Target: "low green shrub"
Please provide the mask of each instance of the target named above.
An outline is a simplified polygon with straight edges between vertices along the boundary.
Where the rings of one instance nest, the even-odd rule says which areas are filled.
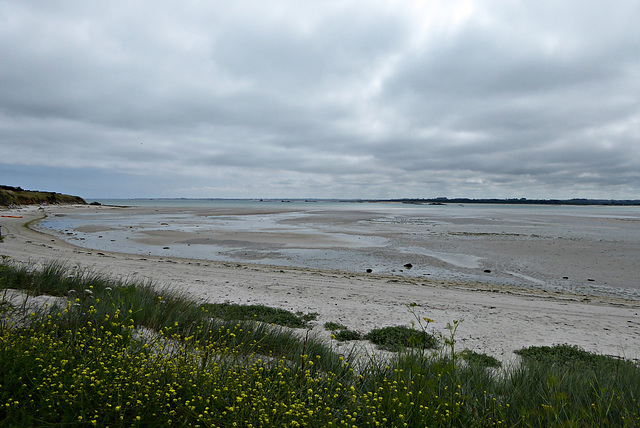
[[[333,322],[327,322],[324,324],[324,328],[330,331],[343,330],[347,330],[348,328],[344,325],[339,323]]]
[[[566,366],[589,368],[606,367],[615,369],[633,363],[617,358],[588,352],[579,347],[566,344],[551,346],[536,346],[528,347],[515,351],[516,354],[521,356],[525,364],[561,365]]]
[[[485,368],[489,367],[496,368],[501,367],[501,362],[494,357],[489,355],[465,349],[459,354],[469,365],[473,365]]]
[[[359,332],[355,331],[347,330],[339,330],[341,331],[337,331],[334,335],[336,339],[337,340],[343,342],[341,341],[361,340],[362,336]]]
[[[435,336],[427,332],[418,330],[404,326],[392,326],[375,329],[365,335],[364,338],[379,346],[382,350],[397,351],[407,348],[435,349],[438,345],[438,341]]]
[[[325,329],[329,330],[333,332],[332,337],[333,338],[341,342],[347,341],[358,340],[362,339],[362,336],[359,332],[350,330],[344,325],[339,323],[333,322],[326,322],[324,325]]]
[[[309,322],[314,320],[318,317],[316,313],[304,314],[300,312],[294,313],[283,309],[270,307],[262,305],[244,305],[229,303],[216,303],[212,304],[206,303],[201,306],[212,316],[230,320],[249,320],[258,321],[271,324],[276,324],[287,327],[296,328],[304,328],[308,326]]]

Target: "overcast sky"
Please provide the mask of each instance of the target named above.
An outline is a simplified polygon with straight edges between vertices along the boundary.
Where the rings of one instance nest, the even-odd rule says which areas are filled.
[[[333,198],[458,197],[599,198],[640,199],[640,2],[631,0],[445,1],[362,0],[284,1],[58,1],[0,0],[0,184],[75,194],[88,198],[129,197],[308,197]]]

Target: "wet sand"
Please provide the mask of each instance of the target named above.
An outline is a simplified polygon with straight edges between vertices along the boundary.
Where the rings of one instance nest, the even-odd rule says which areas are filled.
[[[369,270],[378,274],[488,283],[575,293],[604,295],[640,299],[640,264],[640,210],[632,207],[474,206],[409,206],[401,204],[264,204],[244,202],[233,206],[214,204],[209,207],[137,207],[91,210],[49,216],[39,227],[47,233],[57,230],[59,236],[70,242],[87,248],[136,254],[264,264],[362,273]]]
[[[131,254],[81,248],[59,238],[22,227],[28,221],[44,217],[43,211],[35,207],[3,211],[3,215],[23,215],[22,219],[2,218],[4,242],[0,243],[0,255],[10,256],[13,261],[40,263],[57,259],[79,268],[89,268],[115,277],[155,281],[160,286],[173,286],[185,291],[195,299],[210,302],[256,303],[298,311],[319,313],[315,332],[328,337],[321,327],[327,321],[339,322],[355,330],[367,332],[376,327],[412,323],[413,317],[405,305],[416,302],[418,315],[434,319],[433,329],[444,333],[446,324],[454,320],[463,320],[457,332],[458,349],[466,348],[490,354],[504,360],[513,359],[513,351],[526,346],[565,343],[581,346],[586,350],[631,358],[640,358],[640,301],[585,294],[577,286],[573,293],[534,286],[539,271],[513,268],[521,260],[554,260],[555,266],[545,264],[548,274],[559,277],[595,279],[586,277],[597,271],[584,272],[584,263],[595,263],[599,249],[591,249],[582,241],[563,238],[567,245],[554,249],[559,244],[552,240],[506,235],[497,241],[501,251],[493,258],[485,256],[480,260],[473,257],[477,246],[486,251],[486,244],[477,237],[492,238],[491,229],[473,236],[463,235],[453,249],[449,240],[437,236],[437,231],[431,235],[436,244],[425,257],[431,264],[441,262],[449,268],[452,261],[461,265],[459,278],[418,275],[404,276],[386,272],[365,273],[256,264],[244,262],[217,262],[174,256]],[[620,248],[628,245],[631,252],[639,250],[623,236],[606,244],[605,250],[617,248],[607,266],[607,281],[614,281],[615,259],[623,269],[617,276],[632,285],[633,268]],[[118,210],[110,207],[61,207],[45,207],[48,216],[69,215],[98,210]],[[184,241],[185,235],[173,231],[158,231],[147,238],[157,246]],[[513,283],[465,280],[483,275],[485,270],[513,272],[504,276]],[[241,236],[248,243],[274,238],[274,254],[281,248],[283,235],[262,233],[256,236]],[[467,232],[449,225],[448,235]],[[447,261],[441,259],[452,254],[466,255]],[[353,224],[353,218],[341,218],[346,225]],[[316,240],[314,245],[324,245],[322,240]],[[517,280],[528,286],[519,288]],[[398,270],[404,258],[398,258]],[[337,237],[346,241],[354,237]],[[302,221],[295,216],[290,222]]]

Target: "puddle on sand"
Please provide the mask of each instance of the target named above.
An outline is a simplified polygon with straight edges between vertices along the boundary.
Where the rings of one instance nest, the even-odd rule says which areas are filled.
[[[480,267],[480,262],[483,258],[476,256],[467,254],[438,252],[429,250],[421,247],[403,247],[397,249],[400,251],[409,254],[418,254],[435,258],[449,264],[453,265],[457,267],[473,269]]]
[[[513,276],[526,280],[535,284],[543,286],[546,285],[546,282],[529,276],[510,271],[503,271],[506,273]]]

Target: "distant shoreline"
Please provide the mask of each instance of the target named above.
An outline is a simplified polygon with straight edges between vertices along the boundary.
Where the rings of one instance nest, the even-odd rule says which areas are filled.
[[[479,199],[465,198],[449,198],[445,197],[429,198],[406,198],[384,199],[347,199],[325,198],[181,198],[91,198],[87,200],[106,201],[190,201],[244,201],[293,203],[335,202],[354,203],[398,203],[420,205],[474,204],[509,205],[551,205],[558,206],[562,205],[573,206],[640,206],[640,199],[631,200],[574,198],[570,199],[543,199],[509,198],[504,199],[496,198],[483,198]]]
[[[366,202],[388,202],[412,204],[474,204],[493,204],[516,205],[576,205],[580,206],[591,205],[616,206],[640,206],[640,200],[621,200],[589,199],[576,198],[572,199],[530,199],[524,198],[494,199],[496,198],[484,199],[456,198],[451,199],[443,197],[425,199],[419,198],[385,199],[375,200],[366,200]]]

